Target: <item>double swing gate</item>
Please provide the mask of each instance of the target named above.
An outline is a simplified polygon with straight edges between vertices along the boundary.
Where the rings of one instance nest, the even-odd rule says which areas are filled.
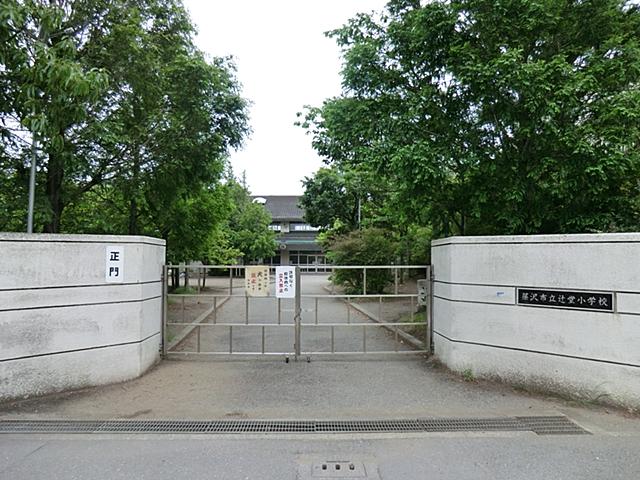
[[[282,356],[285,360],[330,355],[425,355],[431,352],[431,332],[432,287],[430,266],[327,266],[328,273],[303,273],[306,266],[286,266],[282,270],[272,266],[214,265],[166,265],[164,269],[163,337],[162,346],[163,356],[171,358],[186,356]],[[336,287],[337,280],[348,287]],[[258,289],[254,283],[258,277]]]

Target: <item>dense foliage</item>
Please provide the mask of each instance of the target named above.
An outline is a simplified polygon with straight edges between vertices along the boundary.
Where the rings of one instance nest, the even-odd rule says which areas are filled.
[[[229,151],[240,146],[248,130],[247,103],[241,96],[232,61],[226,58],[207,59],[193,44],[194,28],[180,0],[4,0],[0,5],[0,230],[25,230],[27,193],[32,140],[38,142],[35,231],[51,232],[147,234],[167,239],[169,262],[199,259],[233,260],[243,256],[251,259],[267,250],[265,214],[250,206],[249,218],[239,221],[235,232],[225,231],[238,212],[231,186],[222,184]],[[250,224],[252,234],[263,228],[261,246],[237,239]]]
[[[640,12],[636,3],[616,0],[581,1],[561,0],[461,0],[421,2],[417,0],[391,0],[382,14],[359,15],[330,34],[344,50],[343,94],[307,111],[303,124],[312,134],[314,147],[331,166],[337,179],[353,172],[363,172],[387,192],[382,206],[375,213],[399,233],[407,232],[416,226],[432,227],[435,235],[468,234],[522,234],[637,230],[640,226]],[[319,197],[311,187],[326,180],[323,170],[307,182],[308,197]],[[325,219],[316,219],[316,224],[327,227]]]
[[[339,235],[325,239],[325,245],[328,250],[327,257],[330,262],[336,265],[389,265],[394,263],[398,249],[398,245],[389,231],[375,228],[367,228],[360,230],[354,230],[347,234]],[[336,284],[344,286],[347,293],[363,294],[364,278],[364,269],[336,269],[332,275],[332,279]],[[390,269],[367,269],[366,288],[367,293],[383,293],[385,287],[394,280]]]
[[[229,218],[225,223],[225,229],[228,233],[230,246],[239,252],[244,263],[249,263],[272,257],[277,250],[276,233],[269,229],[272,219],[270,214],[262,204],[254,203],[245,185],[230,180],[226,186],[231,200],[232,210]]]

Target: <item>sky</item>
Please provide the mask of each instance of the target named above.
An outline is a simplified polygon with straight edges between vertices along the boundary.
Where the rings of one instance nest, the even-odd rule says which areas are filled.
[[[324,36],[324,32],[341,26],[357,13],[382,10],[385,0],[183,0],[198,30],[196,45],[210,56],[233,56],[237,69],[237,77],[242,86],[242,95],[253,103],[250,109],[250,124],[253,131],[241,150],[232,153],[230,159],[235,175],[240,176],[244,170],[249,188],[254,195],[300,195],[303,191],[301,180],[306,176],[311,176],[323,163],[311,146],[311,137],[300,127],[295,126],[296,113],[303,111],[305,105],[320,106],[323,100],[340,94],[340,51],[334,40]]]

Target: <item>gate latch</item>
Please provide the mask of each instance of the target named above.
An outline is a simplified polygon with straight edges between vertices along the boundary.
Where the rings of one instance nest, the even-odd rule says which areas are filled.
[[[417,287],[418,301],[417,299],[418,306],[426,306],[427,304],[427,281],[429,280],[423,279],[419,279],[417,282]]]

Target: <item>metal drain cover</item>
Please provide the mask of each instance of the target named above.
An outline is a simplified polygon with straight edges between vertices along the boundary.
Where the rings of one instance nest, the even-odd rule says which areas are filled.
[[[349,460],[339,459],[323,460],[315,458],[315,459],[303,461],[299,464],[298,475],[298,480],[325,480],[347,478],[351,479],[374,480],[380,480],[377,466],[371,462],[365,462],[361,460]]]
[[[195,433],[210,434],[280,434],[284,433],[307,434],[347,434],[409,432],[514,432],[530,431],[540,435],[582,435],[588,432],[564,416],[531,416],[525,417],[481,418],[447,418],[380,420],[197,420],[103,420],[88,421],[68,420],[0,420],[0,434],[16,433],[166,433],[191,434]]]

